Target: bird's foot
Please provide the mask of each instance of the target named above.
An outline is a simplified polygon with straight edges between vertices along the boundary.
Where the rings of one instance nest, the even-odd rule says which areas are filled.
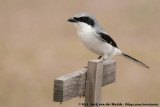
[[[107,59],[108,58],[103,58],[103,61],[106,61]]]

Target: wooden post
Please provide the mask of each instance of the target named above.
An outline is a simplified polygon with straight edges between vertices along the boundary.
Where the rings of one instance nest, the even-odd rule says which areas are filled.
[[[103,66],[103,62],[101,60],[95,59],[96,60],[92,60],[88,62],[88,66],[87,75],[86,83],[85,98],[85,107],[95,107],[97,106],[95,105],[100,103],[101,91],[102,82]]]
[[[92,103],[97,102],[99,102],[100,100],[100,95],[101,87],[105,86],[114,82],[115,82],[116,72],[116,61],[110,60],[103,61],[103,63],[99,60],[96,59],[94,60],[89,61],[88,70],[86,69],[88,68],[84,68],[71,73],[67,74],[55,79],[54,81],[54,85],[53,100],[56,102],[63,102],[78,96],[84,95],[85,94],[87,104],[89,102],[95,101]],[[103,74],[103,76],[101,76],[101,70]],[[92,98],[90,95],[90,94],[95,97]],[[86,84],[90,84],[91,85],[86,85]],[[102,77],[102,81],[101,83],[101,79]],[[92,80],[93,78],[94,80],[94,81]],[[102,69],[101,67],[102,65]],[[95,90],[92,90],[93,89]],[[90,92],[92,93],[89,93]],[[93,95],[92,94],[93,92]],[[99,98],[99,101],[98,100]],[[89,100],[91,101],[88,101]]]

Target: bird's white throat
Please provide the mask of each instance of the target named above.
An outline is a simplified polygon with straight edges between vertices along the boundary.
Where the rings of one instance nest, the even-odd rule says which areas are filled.
[[[90,33],[94,33],[92,32],[95,31],[92,26],[91,26],[87,24],[82,22],[78,22],[78,23],[73,24],[77,27],[76,28],[79,36],[80,35],[85,35]]]
[[[91,26],[85,23],[83,23],[79,22],[81,23],[76,23],[75,25],[77,29],[78,36],[87,49],[88,49],[93,52],[100,55],[104,55],[99,50],[98,47],[99,49],[98,45],[102,43],[99,43],[100,40],[96,38],[96,34],[95,36],[96,32],[95,29]]]

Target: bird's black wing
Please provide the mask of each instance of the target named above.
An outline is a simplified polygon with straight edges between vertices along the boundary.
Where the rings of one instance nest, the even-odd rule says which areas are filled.
[[[101,38],[101,40],[102,40],[117,48],[118,48],[117,44],[115,42],[109,35],[102,32],[97,32],[99,38]]]

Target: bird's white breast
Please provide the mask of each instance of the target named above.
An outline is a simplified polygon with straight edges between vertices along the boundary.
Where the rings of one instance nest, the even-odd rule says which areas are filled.
[[[87,49],[99,55],[100,55],[104,56],[103,55],[108,58],[109,57],[112,55],[115,49],[115,48],[106,42],[104,42],[98,37],[95,29],[89,25],[84,23],[79,23],[79,22],[75,24],[75,25],[77,29],[78,35],[80,39],[83,43]]]
[[[77,29],[78,35],[81,41],[82,41],[86,48],[95,53],[99,55],[103,55],[104,54],[100,51],[100,47],[102,46],[99,46],[101,43],[98,38],[97,38],[95,34],[96,34],[95,28],[94,30],[90,25],[83,23],[79,23],[75,24],[75,25]]]

